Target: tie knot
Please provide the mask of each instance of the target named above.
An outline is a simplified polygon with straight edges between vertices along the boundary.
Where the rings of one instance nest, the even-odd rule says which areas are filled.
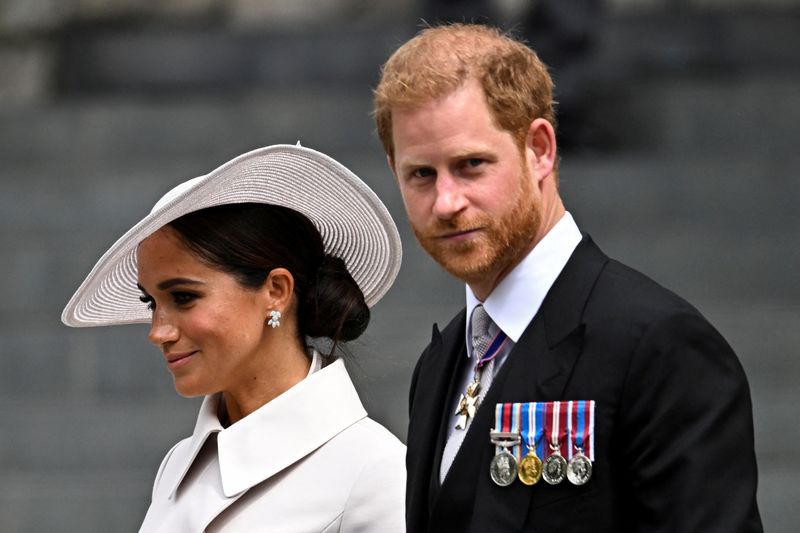
[[[491,321],[491,319],[485,309],[482,305],[477,305],[473,310],[471,318],[472,337],[487,335]]]
[[[491,341],[489,333],[489,327],[492,321],[482,305],[478,305],[474,309],[471,316],[471,334],[474,352],[479,358],[483,356],[488,348]]]

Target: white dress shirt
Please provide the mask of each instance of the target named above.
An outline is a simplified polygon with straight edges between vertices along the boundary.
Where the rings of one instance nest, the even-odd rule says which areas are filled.
[[[459,367],[461,374],[455,396],[451,400],[451,420],[448,426],[448,439],[456,431],[455,427],[458,417],[455,413],[462,393],[473,378],[475,363],[472,351],[470,319],[474,308],[479,304],[483,305],[493,323],[488,332],[494,336],[500,328],[509,338],[494,361],[493,372],[495,376],[510,352],[538,311],[545,297],[583,237],[570,213],[566,213],[528,254],[497,286],[483,303],[475,296],[470,287],[466,285],[466,356],[470,362]],[[443,480],[450,465],[443,462],[439,478]],[[481,398],[488,392],[481,391]]]

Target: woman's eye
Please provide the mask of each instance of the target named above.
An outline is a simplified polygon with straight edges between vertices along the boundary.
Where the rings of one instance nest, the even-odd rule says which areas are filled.
[[[180,306],[182,305],[186,305],[190,303],[197,297],[195,294],[186,292],[175,292],[171,293],[173,300],[175,304]]]
[[[151,311],[155,309],[155,303],[154,299],[150,296],[143,295],[139,297],[140,301],[146,304],[147,304],[147,308]]]

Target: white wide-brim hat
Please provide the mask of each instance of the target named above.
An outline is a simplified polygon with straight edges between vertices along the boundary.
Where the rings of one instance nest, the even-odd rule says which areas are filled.
[[[146,238],[170,222],[188,213],[217,205],[243,203],[262,203],[283,206],[298,211],[310,219],[321,234],[326,253],[342,258],[370,307],[379,301],[392,284],[400,268],[402,253],[400,238],[393,220],[384,205],[372,190],[346,167],[323,153],[303,147],[296,145],[275,145],[257,149],[239,156],[207,174],[179,184],[162,197],[148,214],[114,243],[100,259],[69,301],[62,314],[62,322],[68,326],[82,327],[151,322],[151,312],[140,300],[141,295],[137,285],[137,247]]]

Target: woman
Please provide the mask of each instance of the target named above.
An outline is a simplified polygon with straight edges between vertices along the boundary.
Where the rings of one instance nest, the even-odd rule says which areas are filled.
[[[70,300],[62,316],[63,323],[74,327],[150,322],[149,340],[161,349],[177,390],[183,396],[205,396],[193,435],[175,445],[165,456],[156,476],[150,507],[140,530],[144,532],[247,531],[311,532],[404,531],[404,446],[384,428],[368,418],[341,361],[306,346],[306,337],[326,337],[335,343],[358,338],[369,322],[369,308],[388,290],[399,269],[401,250],[396,227],[379,198],[349,170],[321,153],[298,146],[276,145],[246,153],[204,176],[182,183],[164,196],[151,211],[108,250]]]

